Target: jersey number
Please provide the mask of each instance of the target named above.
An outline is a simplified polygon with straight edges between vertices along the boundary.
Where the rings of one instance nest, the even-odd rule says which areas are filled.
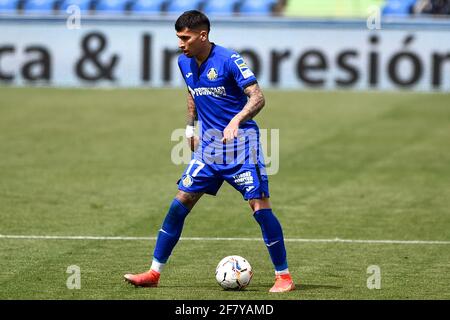
[[[189,175],[194,165],[197,165],[196,169],[193,172],[191,176],[194,177],[196,177],[199,172],[205,165],[205,164],[195,159],[192,159],[189,164],[189,166],[185,174],[188,175]]]

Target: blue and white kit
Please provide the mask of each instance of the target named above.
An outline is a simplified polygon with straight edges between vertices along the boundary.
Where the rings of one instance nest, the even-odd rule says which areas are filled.
[[[180,55],[178,62],[179,67],[191,95],[194,100],[198,117],[200,145],[198,149],[193,153],[191,162],[187,166],[178,184],[178,189],[187,192],[203,192],[215,196],[225,180],[243,195],[245,200],[258,198],[269,197],[268,180],[265,167],[264,159],[259,139],[259,128],[254,120],[249,120],[240,125],[238,138],[226,144],[221,141],[223,131],[235,115],[241,111],[247,102],[247,95],[243,92],[245,88],[257,82],[256,78],[243,59],[238,53],[220,46],[212,44],[210,55],[199,67],[195,59]]]

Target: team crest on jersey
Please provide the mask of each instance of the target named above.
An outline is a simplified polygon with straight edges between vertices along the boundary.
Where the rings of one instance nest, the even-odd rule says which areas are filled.
[[[182,182],[183,186],[187,188],[191,186],[193,184],[193,180],[191,176],[190,175],[186,175],[185,178],[183,178]]]
[[[218,75],[218,73],[216,69],[214,68],[210,68],[207,74],[208,79],[212,81],[217,79]]]

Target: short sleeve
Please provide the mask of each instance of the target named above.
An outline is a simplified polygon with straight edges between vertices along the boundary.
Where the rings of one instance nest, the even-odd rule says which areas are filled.
[[[228,61],[229,67],[229,71],[235,80],[238,86],[242,89],[244,89],[250,85],[257,83],[257,80],[254,74],[247,65],[243,58],[238,54],[233,54]]]

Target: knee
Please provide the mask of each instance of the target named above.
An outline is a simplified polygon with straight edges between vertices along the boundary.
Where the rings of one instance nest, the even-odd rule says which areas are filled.
[[[249,200],[249,204],[251,209],[252,209],[253,213],[259,210],[264,209],[269,209],[271,208],[271,204],[269,198],[263,198],[261,199],[253,199]]]
[[[193,193],[189,193],[179,190],[175,198],[188,208],[190,210],[192,209],[201,196],[201,194]]]

